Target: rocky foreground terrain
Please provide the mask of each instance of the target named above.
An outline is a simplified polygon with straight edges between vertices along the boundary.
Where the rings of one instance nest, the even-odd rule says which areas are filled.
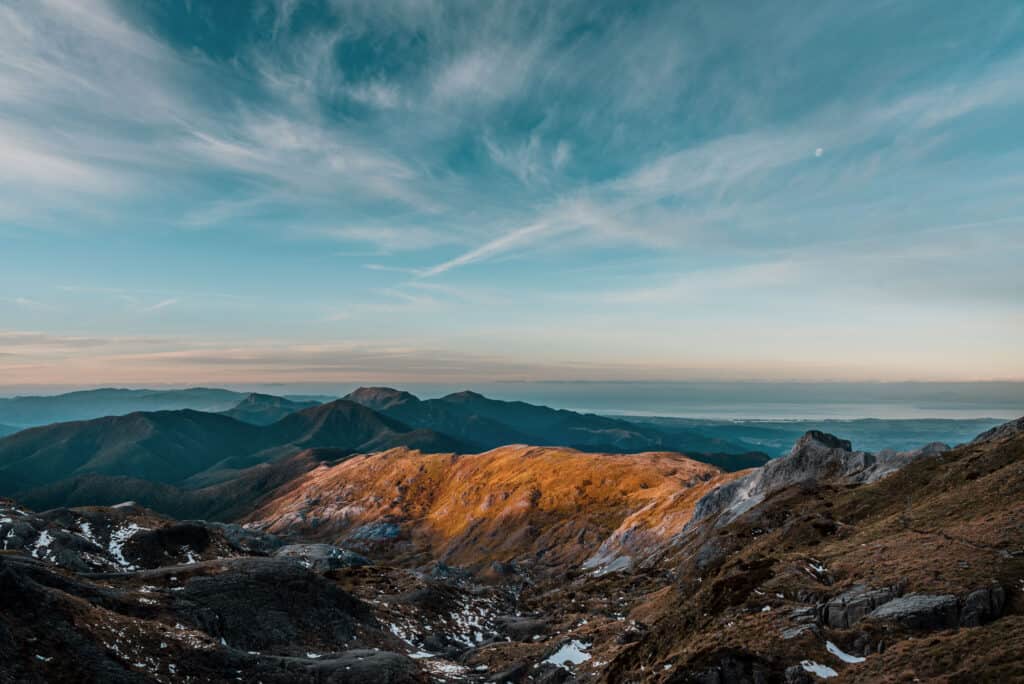
[[[748,682],[1024,681],[1024,418],[953,449],[935,443],[913,452],[860,453],[835,436],[809,431],[786,456],[757,469],[729,473],[674,453],[592,454],[569,449],[510,446],[472,455],[428,454],[404,447],[334,460],[322,452],[286,477],[282,470],[260,485],[256,504],[231,509],[232,522],[176,520],[133,504],[32,511],[13,499],[0,499],[0,682]]]

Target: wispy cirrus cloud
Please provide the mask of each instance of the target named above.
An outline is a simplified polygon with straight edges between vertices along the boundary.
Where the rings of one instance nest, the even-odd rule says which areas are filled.
[[[379,253],[385,253],[422,250],[458,241],[459,237],[450,232],[422,226],[397,226],[385,225],[355,225],[321,228],[298,228],[293,231],[298,235],[326,238],[342,242],[375,247]]]
[[[168,298],[147,306],[142,307],[141,311],[146,313],[158,311],[178,304],[179,300],[174,298]]]
[[[853,349],[848,315],[885,327],[893,350],[888,373],[919,366],[911,350],[928,345],[964,362],[980,349],[1007,368],[1018,368],[1001,340],[1018,338],[1020,317],[1012,315],[1021,247],[1011,218],[1024,213],[1021,134],[1024,11],[1009,1],[979,9],[955,2],[761,7],[708,2],[629,4],[608,2],[492,3],[370,2],[219,4],[216,12],[192,3],[43,0],[0,3],[0,228],[11,257],[0,271],[1,306],[8,326],[86,337],[172,331],[181,337],[158,351],[200,357],[205,341],[236,356],[296,346],[296,340],[367,340],[445,355],[476,368],[472,352],[497,349],[536,368],[580,359],[625,373],[632,355],[655,359],[666,368],[770,365],[787,355],[782,342],[760,360],[722,338],[756,326],[825,368],[840,368]],[[110,355],[40,350],[37,361],[79,373],[120,372],[118,353],[155,352],[118,341]],[[975,350],[938,340],[942,327],[980,330],[979,311],[993,319]],[[231,333],[264,331],[268,314],[290,340],[234,344]],[[302,364],[275,367],[267,356],[266,373],[289,373]],[[676,360],[682,334],[695,346]],[[62,281],[79,283],[77,290],[46,289]],[[140,361],[130,373],[158,372]],[[27,301],[58,307],[59,317]]]

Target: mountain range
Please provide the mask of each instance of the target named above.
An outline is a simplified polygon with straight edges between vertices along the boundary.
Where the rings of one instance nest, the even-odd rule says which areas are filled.
[[[248,488],[248,482],[263,482],[282,460],[308,450],[307,458],[279,468],[293,474],[302,462],[311,468],[317,458],[339,459],[355,453],[369,453],[400,447],[430,452],[473,453],[515,443],[565,446],[593,452],[679,451],[730,470],[763,464],[768,457],[756,452],[733,454],[700,450],[735,447],[723,440],[709,439],[691,431],[660,432],[656,429],[598,416],[514,402],[496,401],[468,391],[425,402],[407,393],[385,388],[363,388],[342,399],[321,403],[250,393],[228,409],[214,413],[190,409],[147,411],[29,428],[0,439],[0,494],[15,496],[37,506],[114,503],[128,496],[161,511],[177,515],[216,516],[208,504],[217,501],[206,488],[234,481],[234,499],[243,496],[257,497],[266,493],[263,487]],[[225,398],[217,390],[216,402]],[[180,395],[166,401],[181,401]]]
[[[124,478],[193,489],[235,479],[251,466],[274,462],[310,448],[329,447],[339,455],[405,446],[436,451],[459,451],[462,445],[458,441],[427,429],[413,429],[351,401],[338,400],[294,412],[269,425],[252,425],[226,415],[190,410],[146,412],[31,428],[0,439],[0,494],[19,494],[36,501],[35,489],[43,488],[49,498],[57,491],[75,491],[86,477],[94,493],[107,478],[115,492],[122,491]]]
[[[456,437],[477,451],[515,443],[572,447],[582,450],[624,453],[660,450],[668,450],[701,455],[702,460],[730,469],[737,469],[759,465],[764,462],[763,454],[753,453],[749,447],[726,439],[709,437],[696,430],[680,429],[669,433],[654,426],[642,425],[623,420],[520,402],[495,400],[471,391],[462,391],[436,399],[422,400],[409,393],[389,388],[373,387],[357,389],[345,398],[413,426],[433,429]]]
[[[213,412],[228,410],[234,407],[245,398],[245,394],[222,389],[197,388],[168,390],[101,388],[71,392],[52,396],[20,396],[0,399],[0,423],[22,428],[44,425],[59,422],[76,421],[143,411],[190,409]]]
[[[910,449],[930,439],[957,445],[1004,421],[992,418],[954,419],[861,419],[773,420],[686,418],[638,415],[599,415],[549,409],[520,402],[492,402],[491,408],[500,413],[488,420],[487,409],[480,406],[469,412],[459,403],[485,404],[476,392],[460,392],[437,399],[421,400],[410,393],[386,388],[362,388],[347,397],[410,425],[424,426],[457,437],[479,449],[513,443],[574,445],[597,450],[638,450],[666,448],[691,453],[742,454],[757,451],[773,456],[783,455],[797,438],[809,429],[840,432],[869,449]],[[60,422],[85,420],[144,411],[192,409],[207,412],[222,412],[241,421],[267,425],[292,412],[338,398],[330,396],[275,396],[261,393],[247,394],[221,389],[193,388],[178,390],[143,390],[97,389],[50,396],[26,396],[0,399],[0,437],[20,429]],[[544,430],[530,430],[531,413],[538,414]],[[568,420],[568,424],[550,434],[553,427]],[[586,415],[584,423],[570,424]]]
[[[912,450],[865,451],[832,434],[808,430],[784,455],[756,468],[732,472],[674,453],[592,453],[566,447],[510,445],[478,453],[432,453],[401,446],[360,454],[317,446],[342,424],[354,443],[401,424],[358,403],[342,400],[296,413],[245,434],[288,434],[290,455],[244,469],[232,480],[181,491],[221,503],[224,522],[177,520],[134,503],[34,511],[22,501],[0,500],[0,637],[0,681],[172,682],[195,681],[466,683],[772,683],[1024,680],[1024,453],[1024,418],[997,427],[956,448],[933,442]]]

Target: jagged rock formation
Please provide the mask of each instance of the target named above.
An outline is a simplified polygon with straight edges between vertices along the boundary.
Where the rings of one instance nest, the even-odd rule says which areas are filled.
[[[828,481],[847,484],[862,484],[877,481],[913,460],[922,456],[939,454],[949,450],[948,445],[933,443],[912,452],[883,451],[876,454],[860,451],[853,451],[850,442],[819,431],[809,431],[797,442],[788,455],[771,461],[764,466],[713,491],[698,503],[693,518],[695,523],[714,515],[719,516],[719,522],[724,524],[756,505],[772,494],[799,483]]]

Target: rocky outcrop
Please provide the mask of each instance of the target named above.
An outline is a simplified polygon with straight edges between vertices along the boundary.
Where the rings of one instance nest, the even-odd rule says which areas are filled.
[[[274,556],[281,558],[290,558],[298,560],[302,565],[316,572],[324,572],[345,567],[359,567],[370,564],[369,560],[360,554],[328,544],[290,544],[275,551]]]
[[[1024,432],[1024,416],[1015,420],[1004,423],[993,428],[977,436],[970,444],[979,444],[996,441],[1000,441],[1014,437]]]
[[[1001,585],[994,585],[978,589],[959,597],[952,594],[937,595],[914,593],[904,595],[902,585],[875,589],[862,585],[856,585],[817,607],[819,620],[825,626],[837,629],[850,628],[863,619],[895,623],[910,629],[929,630],[977,626],[999,618],[1003,613],[1006,603],[1006,591]]]
[[[510,616],[504,616],[496,619],[496,624],[500,633],[511,640],[524,642],[543,635],[550,629],[545,621],[537,618]]]
[[[175,522],[136,505],[127,503],[112,507],[62,508],[36,513],[0,499],[0,550],[19,551],[75,572],[119,572],[177,564],[186,564],[208,559],[266,555],[283,544],[275,535],[230,524],[195,521]]]
[[[143,585],[144,594],[133,591],[119,582],[114,587],[55,571],[49,564],[22,556],[0,554],[0,596],[5,597],[0,616],[0,682],[78,682],[233,681],[237,678],[269,684],[361,684],[368,681],[395,684],[425,684],[429,681],[416,660],[385,648],[371,647],[351,641],[356,628],[383,646],[384,634],[375,631],[365,605],[323,578],[287,561],[271,559],[229,562],[215,575],[189,577],[179,590]],[[176,572],[146,571],[146,582],[184,579]],[[194,566],[197,573],[217,571],[216,563]]]
[[[252,555],[269,555],[276,549],[280,548],[284,543],[280,538],[268,533],[234,524],[217,522],[199,521],[208,528],[219,531],[230,547],[237,552]]]
[[[862,585],[856,585],[822,605],[819,609],[819,616],[822,624],[832,628],[846,629],[850,627],[879,607],[889,603],[902,594],[902,588],[898,586],[875,589]]]
[[[225,562],[223,572],[189,579],[182,590],[173,593],[175,613],[178,619],[236,648],[260,651],[273,648],[317,649],[344,643],[354,635],[357,622],[367,618],[370,613],[363,603],[331,582],[287,559],[247,558]]]
[[[1002,616],[1006,606],[1007,598],[1005,589],[999,584],[973,591],[963,598],[960,602],[959,625],[966,627],[972,627],[987,623]]]
[[[840,484],[862,484],[874,482],[888,475],[917,458],[946,451],[950,447],[939,443],[932,443],[921,449],[907,452],[883,451],[877,454],[861,451],[852,451],[851,442],[813,429],[798,440],[788,455],[771,461],[762,467],[707,494],[697,503],[690,527],[702,520],[715,515],[719,516],[718,524],[725,524],[758,504],[772,494],[794,485],[809,482],[832,482]]]

